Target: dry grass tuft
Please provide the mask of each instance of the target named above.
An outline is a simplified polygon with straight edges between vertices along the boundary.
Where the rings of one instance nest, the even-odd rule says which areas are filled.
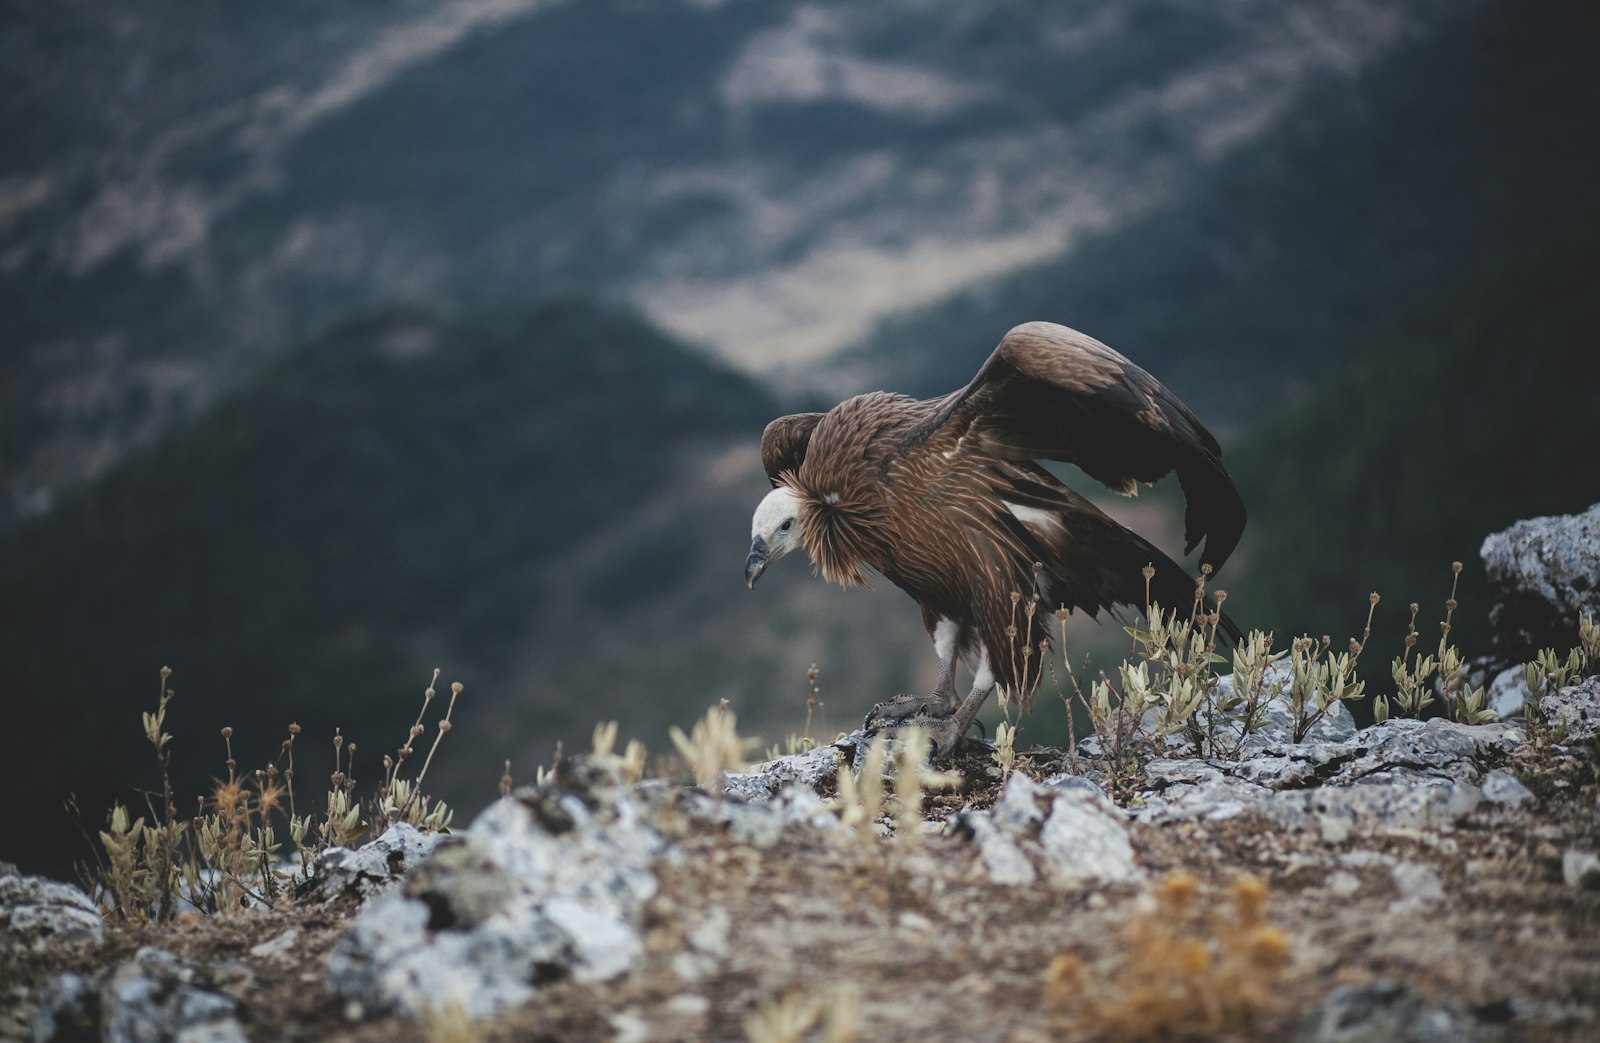
[[[747,766],[745,753],[755,745],[755,741],[738,735],[736,717],[724,699],[693,726],[691,733],[687,734],[674,725],[670,730],[669,736],[675,748],[689,767],[697,784],[703,787],[714,788],[719,785],[721,775],[726,771],[741,771]]]
[[[853,986],[838,986],[820,997],[796,992],[762,1004],[744,1020],[743,1025],[749,1043],[802,1043],[820,1025],[820,1043],[852,1043],[859,1038],[860,996]]]
[[[1265,917],[1269,889],[1258,878],[1243,875],[1234,882],[1227,903],[1205,903],[1198,881],[1186,872],[1168,874],[1158,885],[1148,908],[1134,915],[1126,927],[1122,960],[1105,980],[1093,980],[1087,966],[1073,954],[1060,954],[1051,962],[1046,975],[1045,998],[1050,1005],[1094,1036],[1119,1041],[1141,1041],[1216,1038],[1250,1030],[1267,1006],[1292,963],[1293,947],[1288,937]]]
[[[215,778],[209,795],[198,797],[193,818],[178,819],[168,769],[170,735],[163,730],[174,693],[166,684],[173,671],[163,666],[157,709],[142,715],[144,734],[155,750],[162,783],[162,814],[134,818],[120,802],[111,808],[94,854],[95,869],[84,871],[86,885],[107,915],[133,922],[159,922],[173,919],[182,904],[205,915],[277,903],[290,887],[309,878],[311,863],[327,847],[352,845],[371,830],[374,834],[401,820],[427,831],[447,831],[454,812],[425,794],[421,785],[444,734],[450,730],[450,715],[463,686],[452,684],[448,710],[436,723],[435,736],[416,778],[405,778],[403,768],[436,694],[437,669],[424,695],[423,708],[395,757],[385,757],[385,781],[365,804],[355,794],[355,744],[336,731],[330,787],[322,811],[300,813],[295,790],[295,749],[301,726],[290,724],[275,756],[253,771],[241,771],[234,755],[234,728],[223,728],[225,778]],[[285,831],[293,851],[286,851],[280,830]]]

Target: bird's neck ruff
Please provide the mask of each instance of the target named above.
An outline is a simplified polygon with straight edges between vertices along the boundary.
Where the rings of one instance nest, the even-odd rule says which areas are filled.
[[[800,542],[810,557],[817,571],[825,580],[847,587],[855,586],[870,587],[865,575],[866,567],[878,567],[873,549],[882,545],[880,534],[884,521],[882,508],[855,497],[847,497],[837,492],[818,493],[802,486],[793,475],[787,475],[785,483],[800,499]]]

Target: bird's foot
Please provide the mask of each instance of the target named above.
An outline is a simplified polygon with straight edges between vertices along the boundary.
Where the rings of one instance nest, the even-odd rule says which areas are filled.
[[[926,696],[904,693],[872,706],[863,720],[863,729],[873,731],[910,724],[950,714],[956,709],[955,705],[938,693]]]
[[[912,730],[919,730],[928,736],[930,743],[930,757],[935,760],[947,758],[954,752],[974,722],[962,723],[954,711],[935,712],[934,707],[939,705],[926,697],[904,695],[879,704],[868,714],[863,726],[868,736],[874,738],[896,738]]]

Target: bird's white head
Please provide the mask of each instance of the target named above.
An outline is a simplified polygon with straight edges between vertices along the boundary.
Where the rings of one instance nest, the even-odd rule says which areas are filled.
[[[746,585],[751,587],[769,565],[799,545],[801,499],[794,491],[784,486],[779,486],[766,495],[756,508],[752,521],[752,540],[745,568]]]

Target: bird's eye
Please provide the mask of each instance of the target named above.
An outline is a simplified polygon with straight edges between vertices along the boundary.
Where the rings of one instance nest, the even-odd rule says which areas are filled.
[[[793,519],[786,519],[779,527],[779,532],[786,532],[790,530],[793,524]]]

